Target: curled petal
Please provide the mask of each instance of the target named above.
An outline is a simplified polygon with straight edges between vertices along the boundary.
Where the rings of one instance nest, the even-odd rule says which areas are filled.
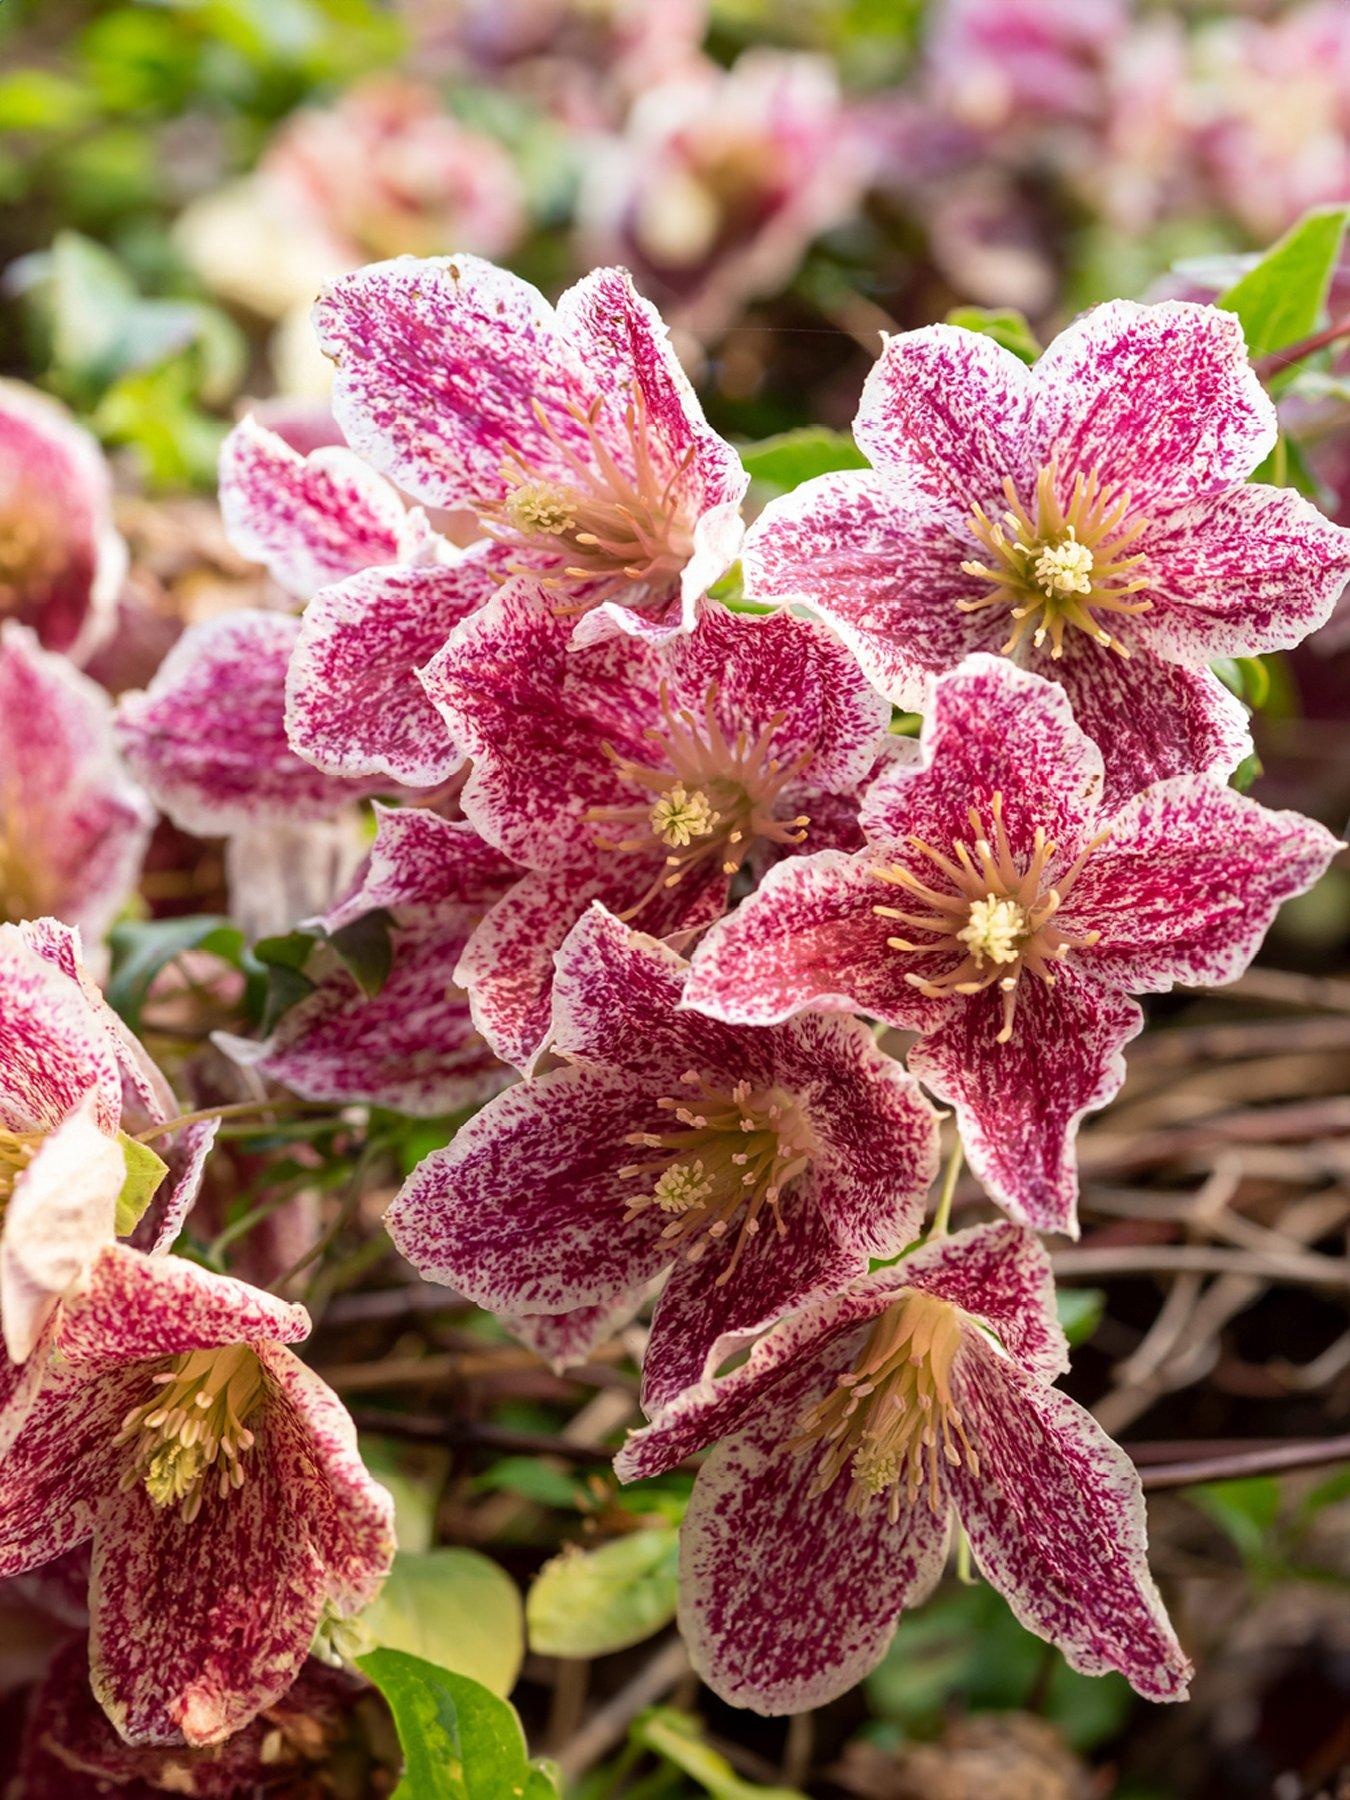
[[[1069,1367],[1068,1346],[1056,1312],[1054,1282],[1049,1257],[1033,1233],[1010,1221],[999,1221],[928,1241],[905,1257],[893,1272],[905,1282],[948,1301],[990,1326],[1004,1349],[1024,1368],[1049,1383]]]

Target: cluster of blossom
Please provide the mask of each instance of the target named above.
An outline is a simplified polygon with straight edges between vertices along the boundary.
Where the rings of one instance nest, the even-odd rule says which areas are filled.
[[[1350,570],[1350,536],[1296,493],[1247,481],[1274,441],[1275,420],[1232,315],[1187,301],[1098,307],[1028,367],[988,337],[940,325],[890,338],[866,384],[854,431],[872,466],[813,479],[741,524],[748,480],[736,451],[709,427],[653,308],[620,270],[598,269],[551,306],[525,282],[469,255],[382,263],[335,281],[316,314],[347,446],[301,454],[251,420],[226,443],[220,498],[232,537],[304,610],[240,611],[189,629],[149,687],[120,704],[115,735],[139,783],[184,830],[297,843],[379,795],[376,836],[353,881],[321,902],[328,935],[376,911],[391,920],[389,977],[372,997],[321,941],[310,991],[261,1042],[223,1041],[227,1053],[303,1096],[434,1115],[479,1108],[409,1179],[387,1216],[392,1239],[426,1278],[454,1285],[559,1367],[579,1359],[656,1295],[641,1385],[648,1422],[617,1459],[625,1480],[653,1475],[707,1449],[683,1528],[681,1620],[697,1669],[722,1696],[770,1712],[812,1707],[855,1683],[943,1571],[954,1529],[1021,1619],[1084,1671],[1120,1670],[1149,1698],[1180,1698],[1189,1670],[1146,1567],[1142,1493],[1132,1463],[1054,1383],[1067,1364],[1041,1232],[1076,1233],[1076,1127],[1117,1091],[1144,995],[1235,978],[1281,903],[1314,882],[1339,846],[1316,822],[1261,807],[1227,783],[1251,748],[1244,714],[1207,664],[1293,646],[1325,621]],[[1,1573],[68,1566],[89,1583],[92,1693],[129,1743],[212,1745],[282,1702],[324,1620],[353,1614],[374,1592],[392,1555],[389,1500],[361,1468],[346,1413],[289,1348],[309,1329],[304,1309],[172,1254],[215,1127],[184,1113],[84,970],[69,926],[0,927],[0,1305],[7,1353],[0,1404]],[[86,806],[31,754],[61,827],[25,827],[24,851],[52,842],[52,911],[106,921],[109,892],[72,820],[129,867],[146,818],[83,738],[108,729],[74,674],[12,624],[3,645],[28,730],[48,717]],[[43,419],[73,502],[41,562],[15,563],[15,598],[44,636],[94,616],[103,520],[68,427]],[[1007,1221],[920,1235],[939,1142],[936,1100],[952,1110],[968,1160]],[[755,611],[713,597],[738,558]],[[924,715],[918,739],[893,730],[893,705]],[[469,514],[480,535],[461,547],[441,527]]]

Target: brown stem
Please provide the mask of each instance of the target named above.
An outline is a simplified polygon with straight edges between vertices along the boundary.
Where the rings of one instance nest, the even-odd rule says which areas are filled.
[[[1254,366],[1259,378],[1266,381],[1283,370],[1350,335],[1350,315],[1346,315],[1323,330],[1278,351],[1256,359]]]
[[[614,1448],[580,1443],[559,1436],[500,1427],[490,1424],[367,1408],[352,1409],[352,1417],[359,1430],[407,1441],[456,1448],[478,1448],[502,1454],[546,1455],[577,1463],[599,1466],[613,1461]]]
[[[1336,1437],[1271,1444],[1168,1463],[1143,1462],[1139,1472],[1144,1488],[1150,1491],[1257,1475],[1320,1467],[1350,1459],[1350,1433]]]

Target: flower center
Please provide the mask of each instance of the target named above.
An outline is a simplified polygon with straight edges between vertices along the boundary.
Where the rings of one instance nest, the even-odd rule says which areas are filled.
[[[36,1154],[46,1135],[41,1132],[19,1133],[0,1126],[0,1209],[8,1202],[16,1182]]]
[[[753,738],[744,729],[729,740],[716,718],[716,683],[708,691],[702,715],[672,705],[664,683],[660,692],[661,723],[645,732],[662,766],[653,766],[623,757],[608,744],[604,750],[627,781],[649,797],[632,803],[590,808],[584,817],[597,828],[597,846],[611,852],[662,855],[662,871],[634,906],[618,916],[626,920],[634,918],[660,890],[675,887],[688,872],[716,859],[724,875],[736,875],[757,841],[796,846],[806,839],[808,815],[777,816],[786,790],[800,778],[811,759],[810,750],[786,762],[774,755],[771,744],[786,715],[776,713]]]
[[[0,514],[0,611],[11,609],[25,594],[45,584],[56,572],[58,561],[55,546],[57,540],[51,529],[51,521],[35,509],[25,507]]]
[[[140,1481],[157,1507],[181,1506],[185,1522],[195,1520],[213,1475],[221,1498],[244,1484],[243,1457],[256,1440],[245,1422],[263,1400],[264,1374],[255,1352],[245,1344],[178,1355],[152,1379],[155,1397],[128,1412],[115,1441],[133,1445],[131,1460],[120,1481],[124,1492]]]
[[[1001,793],[995,791],[990,801],[993,832],[987,832],[975,805],[968,810],[974,841],[954,840],[950,857],[914,835],[906,841],[933,864],[944,886],[932,887],[899,864],[875,871],[879,879],[908,892],[927,910],[909,911],[885,905],[874,905],[874,914],[927,933],[932,941],[918,943],[897,936],[887,939],[889,946],[906,954],[928,957],[956,955],[957,963],[945,973],[929,978],[909,971],[904,979],[929,998],[975,994],[997,984],[1003,998],[1003,1020],[996,1042],[1007,1042],[1012,1034],[1019,978],[1028,971],[1051,987],[1055,980],[1054,966],[1073,949],[1088,948],[1100,939],[1097,930],[1075,937],[1059,930],[1053,919],[1095,849],[1110,835],[1106,831],[1091,840],[1071,866],[1047,885],[1047,869],[1058,848],[1040,826],[1035,829],[1031,855],[1023,868],[1014,856],[1005,827]]]
[[[599,398],[586,410],[571,405],[566,410],[567,426],[561,432],[536,399],[532,409],[563,467],[546,473],[514,450],[500,471],[508,487],[501,499],[479,508],[483,528],[498,541],[526,551],[530,560],[511,566],[511,573],[529,575],[553,585],[585,584],[585,599],[558,606],[561,614],[584,611],[608,598],[634,603],[648,597],[643,588],[662,594],[678,577],[694,546],[686,503],[677,491],[696,451],[693,445],[672,471],[663,475],[653,460],[645,399],[636,383],[622,420],[628,448],[622,464],[601,433]]]
[[[851,1476],[845,1509],[860,1516],[884,1493],[892,1521],[899,1517],[902,1484],[910,1506],[923,1490],[935,1516],[943,1512],[943,1467],[965,1463],[974,1475],[979,1465],[951,1391],[950,1372],[963,1332],[961,1315],[953,1305],[914,1289],[874,1321],[857,1361],[824,1398],[804,1411],[791,1448],[818,1458],[811,1497],[823,1496],[847,1470]]]
[[[653,1154],[620,1170],[622,1177],[642,1182],[645,1189],[627,1203],[624,1224],[652,1208],[669,1216],[660,1236],[691,1263],[734,1230],[737,1234],[731,1256],[715,1285],[724,1285],[735,1269],[747,1242],[757,1235],[768,1218],[782,1237],[787,1232],[779,1208],[784,1193],[809,1165],[814,1148],[809,1127],[790,1097],[777,1087],[759,1088],[744,1079],[725,1091],[693,1069],[679,1077],[683,1093],[657,1102],[670,1121],[668,1130],[631,1133],[625,1141]]]
[[[978,598],[957,601],[958,610],[971,613],[992,609],[1009,610],[1014,626],[1001,652],[1011,655],[1029,633],[1036,649],[1049,641],[1051,657],[1061,658],[1066,633],[1071,627],[1127,658],[1130,650],[1103,625],[1097,614],[1135,616],[1150,609],[1151,600],[1131,598],[1147,585],[1146,578],[1130,574],[1144,559],[1129,550],[1149,525],[1146,519],[1131,519],[1131,498],[1117,487],[1103,487],[1098,471],[1076,476],[1068,503],[1062,507],[1057,497],[1057,469],[1053,462],[1038,472],[1034,517],[1022,503],[1010,477],[1003,484],[1009,510],[996,522],[977,504],[972,508],[971,527],[989,560],[962,562],[962,571],[988,585],[989,591]]]

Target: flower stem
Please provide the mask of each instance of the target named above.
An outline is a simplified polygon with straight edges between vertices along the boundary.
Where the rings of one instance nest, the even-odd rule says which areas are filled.
[[[1322,330],[1281,350],[1270,353],[1258,359],[1255,364],[1256,373],[1263,380],[1267,380],[1321,350],[1350,336],[1350,315],[1346,315]]]
[[[135,1142],[147,1143],[194,1124],[214,1119],[223,1119],[263,1112],[276,1114],[296,1111],[308,1103],[299,1101],[273,1098],[264,1098],[198,1109],[158,1123],[135,1135]]]
[[[945,1170],[936,1212],[928,1234],[929,1239],[939,1238],[946,1234],[956,1185],[963,1162],[963,1146],[958,1138]]]

